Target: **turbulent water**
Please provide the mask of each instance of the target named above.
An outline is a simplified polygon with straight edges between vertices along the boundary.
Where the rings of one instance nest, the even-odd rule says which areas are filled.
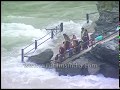
[[[2,18],[1,16],[2,21],[1,26],[1,50],[2,48],[1,55],[1,78],[2,88],[119,88],[119,80],[114,78],[107,78],[100,74],[98,75],[90,75],[86,76],[82,75],[70,76],[59,76],[57,72],[56,73],[54,69],[47,69],[40,67],[35,66],[33,67],[25,67],[21,62],[21,49],[25,47],[36,40],[45,35],[49,32],[44,29],[46,28],[50,28],[55,26],[62,22],[63,22],[64,26],[64,32],[59,35],[52,40],[49,40],[41,46],[39,48],[36,52],[37,54],[47,48],[49,48],[53,49],[56,53],[58,52],[57,47],[61,42],[63,38],[62,34],[66,33],[69,35],[75,34],[79,39],[82,25],[87,22],[86,21],[86,13],[96,12],[97,10],[96,6],[96,2],[82,1],[38,1],[39,2],[32,1],[30,2],[26,1],[22,2],[22,1],[17,2],[13,1],[4,1],[0,4],[2,5],[1,10]],[[31,49],[35,45],[31,45],[33,46],[28,49]],[[50,38],[50,35],[46,36]],[[93,18],[96,16],[92,16]],[[42,40],[43,41],[46,39]],[[27,59],[26,57],[25,60]]]

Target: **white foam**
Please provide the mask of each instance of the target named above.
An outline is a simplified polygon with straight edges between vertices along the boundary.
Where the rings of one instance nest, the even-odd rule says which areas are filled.
[[[33,26],[24,24],[22,23],[2,23],[1,27],[2,31],[2,34],[0,35],[4,36],[8,36],[8,35],[12,37],[16,37],[17,35],[17,37],[24,36],[39,37],[40,37],[46,34],[47,32],[45,30],[43,31],[39,29],[35,29]]]
[[[30,17],[20,16],[16,16],[10,15],[6,17],[9,18],[33,18],[35,17]]]
[[[119,88],[119,80],[117,79],[111,78],[107,78],[102,75],[90,75],[86,76],[82,75],[70,76],[58,76],[58,73],[53,69],[48,69],[42,68],[40,65],[39,67],[37,66],[25,67],[21,62],[21,56],[17,54],[21,54],[21,49],[26,46],[20,46],[18,47],[14,47],[9,53],[5,48],[1,48],[3,52],[7,52],[7,54],[2,55],[2,59],[7,59],[5,60],[6,61],[2,60],[1,72],[1,76],[2,82],[1,80],[2,86],[2,88],[101,88],[99,89],[106,88]],[[8,33],[10,37],[17,37],[15,36],[21,37],[21,35],[26,36],[33,37],[33,41],[38,38],[45,35],[47,32],[44,30],[37,29],[30,25],[27,25],[19,23],[2,23],[2,36],[4,37],[8,35]],[[79,37],[80,35],[81,28],[84,22],[76,23],[72,21],[68,21],[70,22],[63,22],[64,26],[64,32],[56,37],[56,39],[50,40],[44,44],[43,43],[43,47],[47,48],[56,46],[51,46],[55,43],[52,41],[56,40],[60,40],[58,39],[62,37],[61,35],[64,33],[67,33],[68,35],[77,34],[75,35]],[[57,24],[54,25],[58,25],[58,22]],[[13,56],[10,55],[13,54]],[[28,44],[29,46],[29,43]]]

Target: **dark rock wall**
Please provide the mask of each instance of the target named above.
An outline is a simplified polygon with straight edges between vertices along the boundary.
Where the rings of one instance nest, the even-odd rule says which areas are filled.
[[[98,1],[97,6],[97,7],[99,14],[99,18],[96,22],[96,25],[95,30],[97,33],[101,33],[107,31],[114,31],[115,30],[117,25],[118,25],[119,19],[119,1]]]

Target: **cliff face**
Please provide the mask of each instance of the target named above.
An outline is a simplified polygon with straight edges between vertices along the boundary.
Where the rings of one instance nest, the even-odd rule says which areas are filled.
[[[96,22],[96,26],[95,29],[96,33],[101,33],[108,30],[113,31],[115,30],[118,24],[119,20],[119,1],[98,1],[97,6],[97,7],[99,14],[99,18]]]

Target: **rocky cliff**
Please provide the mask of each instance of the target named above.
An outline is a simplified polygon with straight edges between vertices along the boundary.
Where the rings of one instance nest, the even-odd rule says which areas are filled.
[[[98,1],[97,6],[97,7],[99,14],[99,18],[96,22],[96,26],[95,29],[96,33],[101,33],[107,31],[107,30],[112,31],[116,30],[116,26],[118,25],[119,19],[119,1]]]

